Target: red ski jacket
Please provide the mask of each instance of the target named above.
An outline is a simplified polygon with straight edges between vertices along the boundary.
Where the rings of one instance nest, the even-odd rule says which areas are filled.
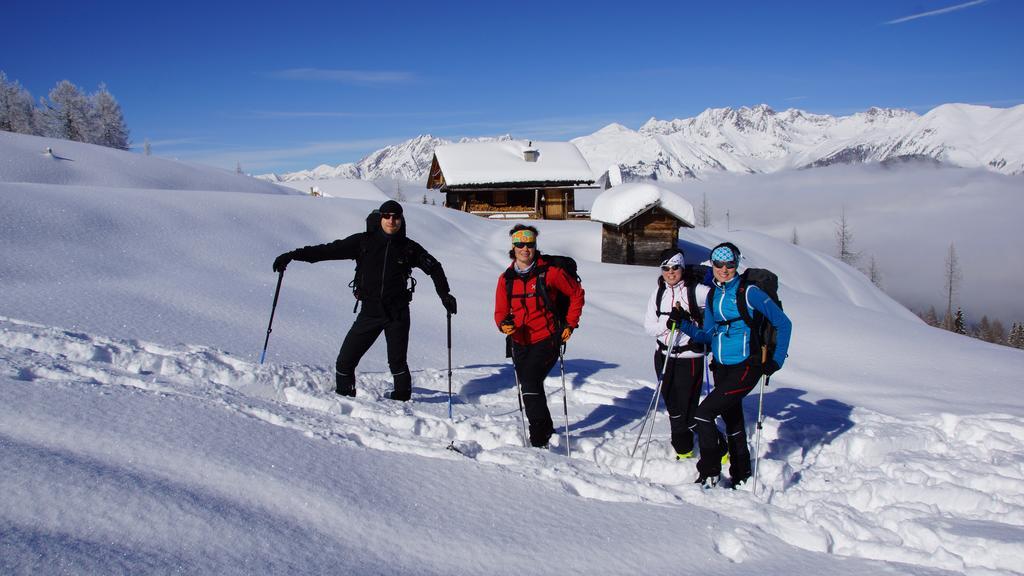
[[[551,337],[554,333],[556,321],[554,314],[547,310],[543,300],[537,290],[538,273],[545,270],[545,283],[549,297],[553,302],[559,292],[569,297],[569,303],[566,324],[574,329],[578,327],[584,303],[584,291],[579,282],[569,276],[560,268],[548,265],[542,256],[539,256],[534,266],[525,276],[513,272],[512,302],[510,311],[505,272],[499,276],[496,290],[494,319],[498,328],[511,311],[513,316],[516,329],[512,334],[513,341],[521,345],[535,344]]]

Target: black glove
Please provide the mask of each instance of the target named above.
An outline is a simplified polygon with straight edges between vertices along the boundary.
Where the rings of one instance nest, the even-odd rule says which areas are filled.
[[[674,327],[678,328],[681,324],[683,320],[690,321],[691,318],[687,311],[677,304],[672,309],[668,316],[666,327],[670,329]]]
[[[443,305],[449,314],[455,315],[457,312],[457,302],[454,296],[449,293],[447,293],[440,296],[441,301]]]
[[[293,259],[292,252],[287,252],[280,255],[274,260],[273,267],[273,271],[279,273],[283,272],[287,266]]]
[[[763,367],[763,371],[765,375],[769,377],[779,370],[780,370],[780,366],[773,360],[769,360]]]
[[[503,320],[499,327],[502,333],[506,335],[511,335],[515,330],[514,317],[510,312]]]

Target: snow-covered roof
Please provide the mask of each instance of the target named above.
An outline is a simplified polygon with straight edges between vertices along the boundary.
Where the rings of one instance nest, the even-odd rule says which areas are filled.
[[[595,180],[591,168],[574,144],[568,142],[509,141],[456,143],[437,147],[434,152],[435,158],[444,177],[445,184],[449,187],[513,183],[534,183],[591,184]],[[538,154],[534,162],[525,160],[524,150],[534,149]]]
[[[600,194],[594,201],[591,210],[591,220],[618,226],[622,225],[655,206],[659,206],[673,216],[691,226],[695,226],[694,208],[689,202],[673,192],[648,183],[628,183],[613,187]]]

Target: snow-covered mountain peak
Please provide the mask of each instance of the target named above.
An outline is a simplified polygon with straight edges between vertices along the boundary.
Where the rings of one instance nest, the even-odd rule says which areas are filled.
[[[961,167],[981,167],[1007,174],[1024,173],[1024,105],[1006,109],[966,104],[943,104],[922,116],[907,109],[874,107],[846,116],[818,114],[792,108],[779,112],[764,103],[752,106],[707,108],[695,117],[667,120],[650,117],[637,131],[614,122],[591,134],[573,140],[598,176],[610,165],[618,165],[629,178],[675,180],[700,177],[711,172],[755,173],[853,163],[889,162],[915,158]],[[400,179],[424,182],[434,148],[452,141],[426,134],[374,152],[359,162],[277,176],[268,174],[267,179],[283,181],[319,178]],[[495,137],[461,138],[459,142],[512,140],[512,134]]]

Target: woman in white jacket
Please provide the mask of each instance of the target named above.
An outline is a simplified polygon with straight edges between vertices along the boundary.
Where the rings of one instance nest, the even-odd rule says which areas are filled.
[[[704,314],[695,312],[703,309],[710,288],[695,282],[690,287],[683,281],[684,255],[677,249],[667,249],[661,255],[661,276],[658,280],[658,286],[652,294],[646,308],[644,323],[646,332],[656,339],[657,344],[654,356],[656,374],[662,378],[662,393],[670,418],[672,444],[678,459],[692,458],[694,449],[693,418],[698,405],[704,372],[704,345],[692,343],[687,335],[678,329],[673,330],[673,324],[691,316],[702,320]],[[666,366],[666,353],[669,358]],[[664,375],[660,374],[664,366]]]

